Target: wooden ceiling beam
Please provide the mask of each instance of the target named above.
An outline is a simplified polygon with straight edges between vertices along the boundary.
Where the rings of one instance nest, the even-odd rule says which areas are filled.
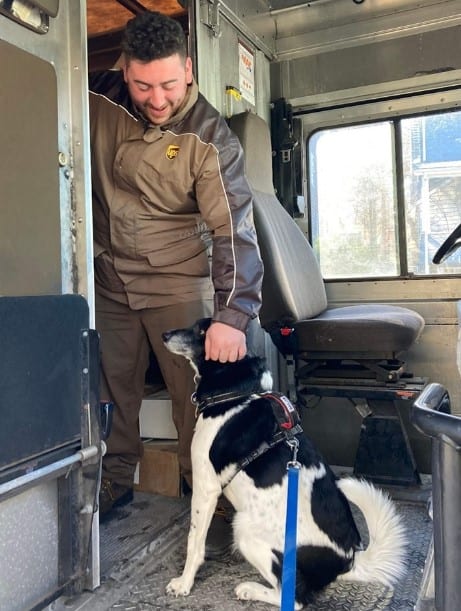
[[[116,0],[118,3],[131,12],[136,15],[146,11],[146,7],[137,0]]]
[[[134,16],[147,10],[156,10],[167,15],[184,20],[187,16],[187,11],[184,0],[87,0],[87,29],[89,37],[95,36],[115,30],[123,28],[128,20]]]

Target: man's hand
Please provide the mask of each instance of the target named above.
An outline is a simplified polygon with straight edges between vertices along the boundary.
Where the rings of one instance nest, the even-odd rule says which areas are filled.
[[[218,361],[222,363],[227,362],[234,362],[241,359],[245,356],[247,351],[246,344],[246,337],[244,332],[226,324],[218,322],[213,322],[210,326],[206,334],[205,345],[205,359]]]

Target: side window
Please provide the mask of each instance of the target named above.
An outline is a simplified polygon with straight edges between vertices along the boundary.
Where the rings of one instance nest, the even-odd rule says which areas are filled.
[[[461,274],[461,254],[452,256],[442,265],[432,265],[432,258],[437,249],[451,231],[461,222],[461,111],[383,121],[318,131],[308,140],[310,220],[313,245],[319,259],[323,275],[327,279],[445,274]]]
[[[408,273],[418,275],[446,273],[461,274],[461,250],[448,258],[444,264],[435,266],[432,262],[433,255],[446,238],[461,222],[461,111],[453,112],[406,119],[401,122],[403,177],[407,241]]]

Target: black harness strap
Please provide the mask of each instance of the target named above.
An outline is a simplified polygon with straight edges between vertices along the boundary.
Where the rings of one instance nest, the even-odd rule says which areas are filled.
[[[303,431],[300,422],[300,418],[298,412],[289,399],[283,394],[276,392],[265,392],[263,393],[258,393],[257,397],[269,400],[278,425],[278,430],[273,436],[270,442],[264,442],[252,452],[244,458],[238,461],[236,471],[223,487],[226,487],[240,471],[265,453],[270,449],[282,442],[288,442]]]
[[[217,405],[233,401],[249,401],[253,395],[261,396],[259,392],[248,392],[243,393],[240,391],[234,391],[232,392],[224,393],[206,396],[200,398],[200,401],[197,400],[196,393],[192,394],[192,401],[196,406],[196,410],[197,414],[201,414],[208,408]]]
[[[297,391],[295,374],[298,354],[297,337],[295,330],[292,326],[283,322],[275,323],[270,330],[270,334],[273,341],[276,346],[282,353],[286,361],[287,373],[287,386],[288,396],[292,401],[297,402]]]
[[[252,452],[237,463],[237,470],[227,483],[222,488],[226,487],[230,483],[236,474],[270,449],[282,442],[288,442],[303,431],[300,422],[300,418],[296,409],[289,399],[281,393],[272,391],[260,392],[259,389],[252,392],[233,391],[225,393],[202,396],[199,401],[195,393],[192,396],[192,402],[196,404],[196,412],[198,416],[209,408],[221,404],[238,401],[249,401],[254,399],[263,398],[270,401],[275,419],[278,425],[278,429],[269,442],[264,442]]]

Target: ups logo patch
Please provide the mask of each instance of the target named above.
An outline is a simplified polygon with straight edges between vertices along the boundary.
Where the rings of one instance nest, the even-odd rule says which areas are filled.
[[[179,151],[179,146],[173,145],[169,145],[167,150],[166,153],[166,157],[169,159],[173,159],[178,155]]]

